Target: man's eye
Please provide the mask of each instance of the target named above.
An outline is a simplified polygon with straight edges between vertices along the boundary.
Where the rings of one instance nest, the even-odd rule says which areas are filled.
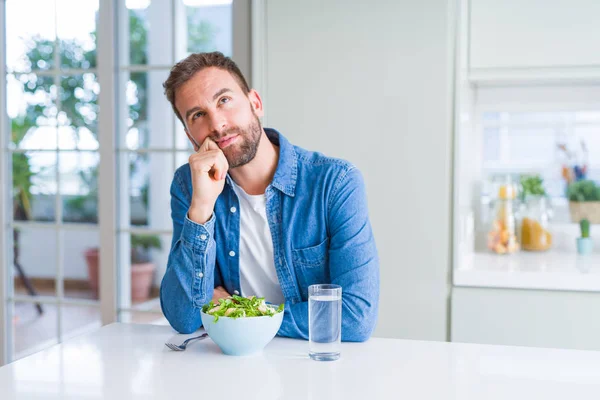
[[[220,103],[222,104],[226,103],[230,101],[230,98],[226,97],[224,97],[220,99]]]
[[[205,114],[202,112],[198,112],[194,114],[192,118],[194,120],[203,115]]]

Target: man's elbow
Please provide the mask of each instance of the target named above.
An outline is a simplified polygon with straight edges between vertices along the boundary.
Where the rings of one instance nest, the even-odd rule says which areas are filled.
[[[179,321],[168,321],[171,325],[178,333],[183,334],[189,334],[195,332],[201,325],[200,326],[196,326],[196,324],[186,323],[179,323]]]
[[[354,319],[348,323],[346,332],[342,328],[342,340],[350,342],[365,342],[370,338],[375,328],[377,320],[377,307],[373,307],[373,308],[359,317]]]
[[[191,315],[189,310],[183,310],[172,304],[171,303],[168,307],[163,300],[161,295],[161,307],[163,314],[173,329],[174,329],[181,334],[186,334],[193,333],[202,326],[201,320],[199,314],[196,316]],[[192,310],[193,313],[196,310]]]
[[[364,342],[368,340],[371,336],[375,326],[365,325],[360,325],[351,330],[346,336],[344,341],[353,342]]]

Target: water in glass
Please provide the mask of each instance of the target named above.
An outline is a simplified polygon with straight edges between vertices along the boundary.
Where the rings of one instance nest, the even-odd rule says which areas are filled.
[[[341,287],[334,285],[313,285],[309,287],[309,355],[313,360],[325,361],[336,360],[340,357],[341,339],[341,320],[342,304]]]

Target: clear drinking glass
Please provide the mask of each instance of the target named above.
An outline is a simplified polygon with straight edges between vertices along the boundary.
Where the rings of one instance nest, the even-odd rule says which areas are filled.
[[[336,360],[340,357],[341,341],[342,296],[342,289],[340,285],[326,284],[318,284],[309,286],[309,355],[313,360],[322,361],[329,361]]]

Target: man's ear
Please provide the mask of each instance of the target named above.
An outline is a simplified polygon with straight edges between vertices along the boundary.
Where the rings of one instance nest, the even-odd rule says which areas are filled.
[[[262,117],[264,116],[264,112],[262,100],[260,96],[256,90],[253,89],[252,88],[248,94],[248,97],[252,108],[257,117]]]

